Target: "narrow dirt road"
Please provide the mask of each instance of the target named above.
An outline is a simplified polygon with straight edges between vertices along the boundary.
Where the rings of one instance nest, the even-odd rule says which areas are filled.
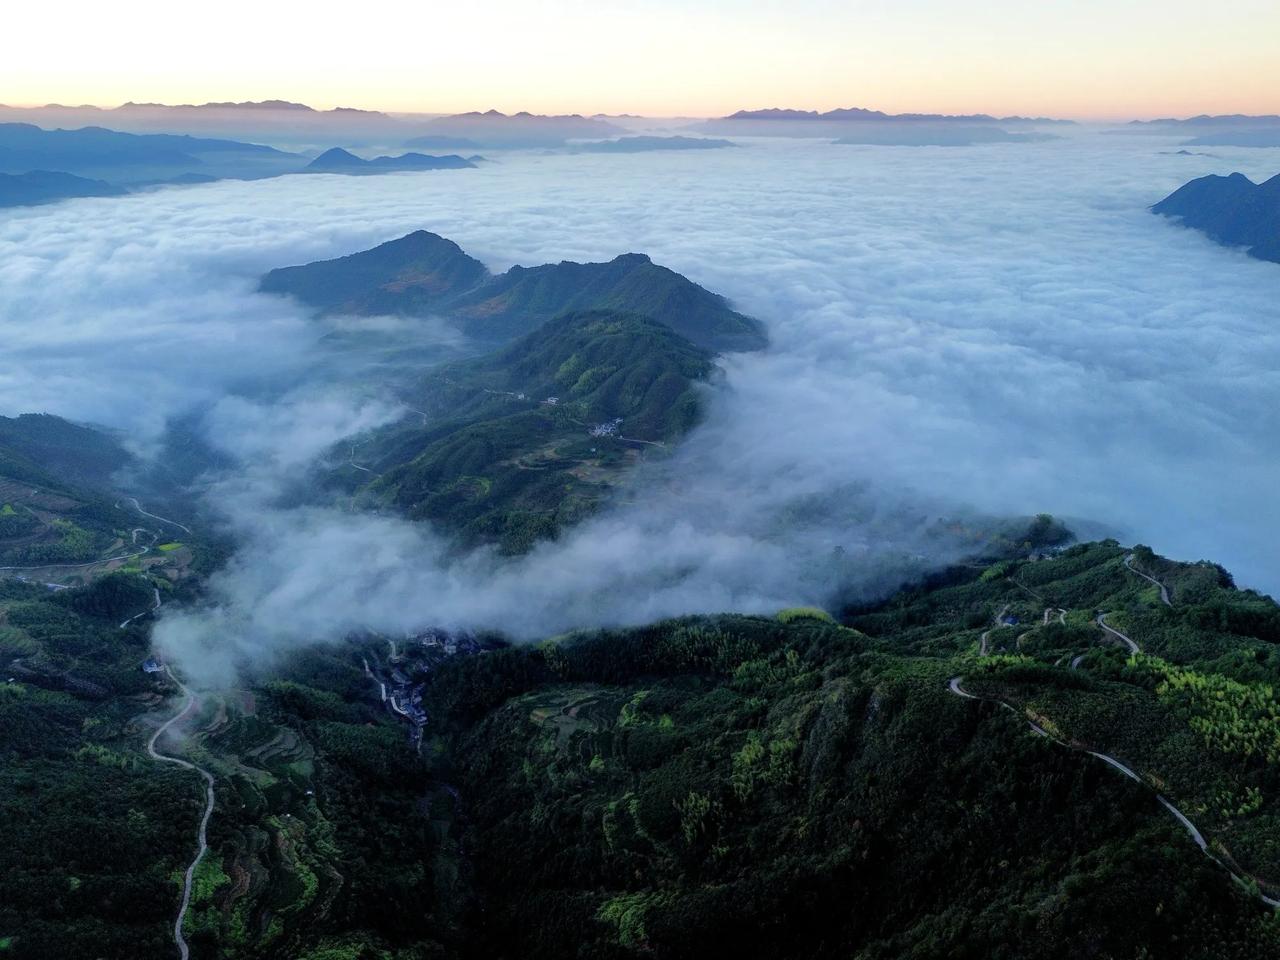
[[[207,850],[207,827],[215,806],[214,778],[207,770],[182,758],[161,753],[156,748],[156,743],[171,727],[184,719],[194,708],[197,702],[193,693],[166,667],[165,673],[184,695],[185,700],[178,712],[155,731],[146,745],[148,755],[158,761],[171,763],[200,774],[206,785],[206,805],[197,832],[197,850],[194,858],[186,869],[181,904],[174,923],[174,937],[182,960],[189,960],[189,948],[182,931],[184,919],[190,903],[194,873]]]

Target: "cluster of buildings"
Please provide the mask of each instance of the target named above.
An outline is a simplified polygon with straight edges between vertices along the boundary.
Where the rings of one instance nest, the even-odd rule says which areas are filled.
[[[437,629],[431,629],[418,633],[406,634],[399,643],[389,638],[387,642],[389,652],[385,676],[379,664],[370,665],[367,657],[364,661],[366,674],[378,684],[380,699],[392,713],[410,725],[409,740],[417,748],[429,717],[421,699],[428,674],[444,660],[457,655],[472,655],[482,650],[479,642],[470,634],[456,634]]]
[[[590,436],[599,438],[614,437],[618,435],[623,419],[617,418],[612,420],[600,423],[590,427],[589,432]]]

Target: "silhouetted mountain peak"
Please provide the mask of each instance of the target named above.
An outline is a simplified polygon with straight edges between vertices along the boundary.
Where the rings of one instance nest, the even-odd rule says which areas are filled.
[[[338,167],[362,166],[367,162],[344,149],[335,147],[324,152],[309,164],[309,168],[314,169]]]
[[[732,310],[722,298],[674,271],[653,263],[648,254],[629,252],[606,262],[583,263],[568,261],[531,267],[516,266],[493,278],[481,264],[466,255],[456,244],[435,234],[421,230],[371,249],[339,259],[274,270],[261,280],[263,292],[290,294],[323,313],[423,315],[436,312],[454,318],[466,332],[482,340],[504,341],[527,334],[550,319],[568,311],[611,310],[640,315],[663,324],[699,347],[715,351],[759,349],[767,342],[758,322]]]
[[[1179,219],[1184,225],[1198,229],[1224,245],[1247,247],[1250,256],[1280,263],[1280,176],[1273,177],[1260,186],[1241,173],[1235,172],[1227,176],[1211,175],[1192,180],[1152,207],[1154,213]]]

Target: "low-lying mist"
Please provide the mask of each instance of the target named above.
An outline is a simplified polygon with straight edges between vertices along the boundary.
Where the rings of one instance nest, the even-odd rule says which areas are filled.
[[[1163,141],[1080,132],[1060,141],[961,148],[834,147],[824,142],[751,143],[737,151],[609,156],[512,155],[477,170],[363,178],[311,177],[174,189],[117,200],[88,200],[13,213],[0,221],[1,414],[41,410],[125,430],[143,453],[153,450],[167,417],[194,412],[209,442],[241,465],[206,484],[206,521],[226,526],[240,545],[225,570],[211,578],[209,607],[165,616],[156,638],[209,684],[225,681],[234,662],[360,629],[497,628],[517,638],[693,611],[759,610],[890,588],[913,555],[943,562],[963,549],[928,532],[938,515],[1052,513],[1093,519],[1176,558],[1219,560],[1245,585],[1280,589],[1275,540],[1280,528],[1280,271],[1149,214],[1146,207],[1192,176],[1237,169],[1256,178],[1280,170],[1280,151],[1222,151],[1219,157],[1162,155]],[[333,506],[284,506],[279,494],[337,441],[403,415],[363,356],[346,363],[330,332],[291,303],[252,292],[266,269],[356,251],[421,227],[446,235],[494,269],[566,259],[597,260],[636,250],[724,295],[769,326],[771,349],[724,359],[724,382],[710,393],[707,419],[674,457],[637,475],[630,495],[565,538],[514,561],[483,552],[453,561],[428,528]],[[439,324],[388,324],[382,336],[454,350],[458,337]]]

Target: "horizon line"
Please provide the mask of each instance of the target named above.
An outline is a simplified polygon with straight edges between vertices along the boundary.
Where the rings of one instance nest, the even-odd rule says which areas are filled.
[[[1150,113],[1139,115],[1118,112],[1105,115],[1078,113],[1057,114],[1039,111],[1007,113],[1002,111],[978,110],[966,112],[951,112],[929,109],[902,110],[894,112],[874,107],[843,106],[823,109],[815,107],[743,107],[729,113],[674,113],[627,110],[612,112],[602,110],[541,112],[527,109],[502,110],[495,107],[464,109],[425,109],[409,110],[351,106],[343,103],[322,106],[282,97],[267,97],[260,100],[210,100],[199,103],[192,102],[170,103],[154,100],[129,100],[114,104],[46,102],[42,103],[0,103],[0,109],[29,110],[97,110],[108,112],[131,107],[149,107],[169,109],[196,108],[224,105],[230,108],[278,103],[317,113],[326,113],[344,111],[379,114],[391,117],[408,116],[438,117],[495,112],[510,116],[522,113],[535,116],[630,117],[641,119],[681,119],[698,120],[725,119],[737,112],[754,112],[766,110],[791,110],[821,113],[843,109],[861,109],[884,113],[889,116],[922,115],[945,117],[988,117],[997,121],[1008,118],[1037,119],[1083,123],[1149,122],[1159,120],[1184,120],[1199,117],[1233,117],[1252,118],[1280,116],[1280,105],[1275,113],[1253,113],[1237,110]]]

